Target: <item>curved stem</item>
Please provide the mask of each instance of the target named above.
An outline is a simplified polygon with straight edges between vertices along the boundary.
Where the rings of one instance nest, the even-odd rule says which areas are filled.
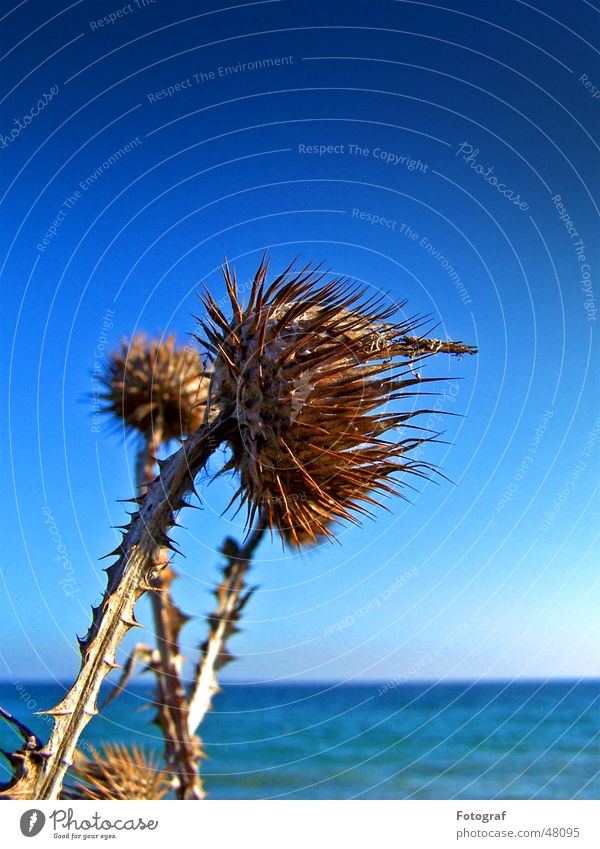
[[[54,717],[55,723],[47,745],[21,752],[22,762],[19,776],[0,794],[0,798],[29,798],[52,800],[58,798],[64,776],[72,761],[78,739],[92,716],[97,713],[96,702],[102,683],[109,672],[116,666],[115,655],[118,646],[128,631],[137,624],[133,614],[135,603],[149,588],[157,552],[162,548],[171,546],[167,533],[175,521],[175,514],[186,505],[185,497],[194,492],[194,479],[212,454],[232,431],[231,419],[218,419],[214,424],[203,426],[190,437],[181,449],[160,465],[161,473],[150,485],[124,534],[122,542],[112,554],[119,557],[108,570],[107,587],[101,604],[93,610],[92,624],[85,638],[80,641],[82,664],[76,680],[64,699],[54,708],[46,712]]]
[[[216,589],[217,608],[209,617],[209,636],[201,648],[201,658],[197,666],[195,678],[189,702],[189,733],[194,733],[203,720],[207,712],[211,709],[213,696],[220,691],[217,679],[217,671],[233,658],[226,649],[227,641],[238,629],[236,624],[253,591],[246,589],[246,575],[249,569],[251,560],[266,530],[266,521],[261,517],[255,529],[250,535],[246,543],[241,547],[231,538],[227,538],[222,549],[229,563],[223,568],[223,579]]]

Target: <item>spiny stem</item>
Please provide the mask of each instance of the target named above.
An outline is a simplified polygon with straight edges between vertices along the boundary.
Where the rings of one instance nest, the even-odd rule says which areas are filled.
[[[127,661],[123,664],[121,676],[105,698],[99,710],[104,710],[111,702],[121,694],[132,677],[137,663],[143,663],[153,671],[158,664],[157,652],[148,645],[139,643],[135,645]]]
[[[54,717],[55,723],[47,745],[21,752],[22,762],[19,777],[0,793],[0,798],[29,798],[53,800],[58,798],[65,773],[71,764],[78,739],[92,716],[97,712],[96,704],[101,685],[108,673],[116,666],[115,657],[117,648],[126,634],[136,623],[133,614],[135,603],[148,588],[158,549],[171,545],[166,533],[174,525],[175,513],[186,505],[185,498],[194,491],[194,479],[220,444],[230,435],[233,425],[229,416],[222,416],[214,424],[203,426],[193,434],[181,449],[161,464],[161,474],[153,481],[131,521],[121,543],[114,553],[120,556],[108,570],[108,580],[102,603],[95,609],[91,626],[86,637],[81,641],[82,665],[77,678],[64,700],[48,712]]]
[[[477,347],[458,342],[447,340],[441,340],[423,337],[409,336],[404,335],[388,343],[394,355],[399,356],[404,356],[410,359],[418,358],[428,354],[444,353],[456,356],[460,358],[465,355],[473,355],[477,353]]]
[[[157,714],[156,721],[162,732],[165,743],[165,762],[172,775],[177,798],[184,799],[201,799],[205,796],[198,772],[198,762],[202,755],[200,740],[189,731],[187,697],[181,678],[182,658],[179,648],[178,633],[183,621],[179,609],[172,602],[169,591],[169,580],[161,581],[161,585],[152,595],[153,616],[157,642],[157,663],[154,668],[157,676]]]
[[[209,618],[209,636],[201,648],[201,658],[197,666],[194,684],[190,695],[189,710],[189,728],[190,734],[194,733],[211,707],[213,696],[220,691],[217,679],[217,671],[233,658],[226,649],[226,641],[238,630],[236,624],[253,591],[246,589],[246,577],[252,557],[264,535],[266,528],[266,522],[262,516],[245,544],[241,547],[231,538],[226,539],[222,550],[229,562],[223,569],[223,578],[215,592],[217,599],[217,608]]]
[[[158,655],[157,674],[157,722],[163,734],[166,767],[173,775],[177,798],[183,799],[203,799],[204,794],[197,766],[201,753],[200,740],[189,731],[187,698],[181,676],[183,661],[179,645],[179,632],[187,618],[172,600],[170,586],[175,574],[170,565],[168,549],[162,548],[157,553],[155,563],[155,573],[150,583],[154,591],[151,595],[151,603]],[[154,419],[150,431],[144,440],[138,456],[136,481],[139,495],[143,495],[155,476],[156,459],[163,437],[163,431],[160,415]]]

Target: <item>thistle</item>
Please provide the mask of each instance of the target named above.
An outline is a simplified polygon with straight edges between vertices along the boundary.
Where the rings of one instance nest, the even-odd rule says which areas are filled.
[[[126,746],[117,744],[105,744],[102,753],[94,752],[89,758],[81,753],[70,771],[78,783],[65,794],[70,798],[94,800],[156,800],[165,796],[169,791],[169,774],[160,768],[158,760],[147,756],[143,750],[134,745],[130,751]]]
[[[129,341],[122,339],[120,349],[111,355],[105,372],[99,379],[105,390],[100,396],[104,402],[102,412],[110,414],[123,422],[126,428],[138,432],[146,439],[159,429],[160,440],[166,444],[173,439],[178,439],[197,429],[203,421],[208,379],[204,374],[200,357],[195,349],[187,347],[176,347],[173,334],[163,341],[149,340],[142,334],[137,334]]]
[[[412,334],[423,323],[418,319],[389,320],[403,305],[383,306],[383,298],[366,299],[364,291],[339,278],[323,284],[323,275],[307,266],[296,272],[291,265],[267,287],[267,262],[263,259],[254,278],[247,306],[239,300],[235,277],[226,265],[224,272],[233,317],[228,320],[209,293],[203,299],[209,320],[200,322],[206,336],[201,339],[213,358],[214,371],[209,389],[208,421],[216,421],[228,411],[237,425],[230,443],[232,458],[226,468],[239,472],[240,484],[233,500],[248,506],[248,525],[260,509],[270,528],[278,530],[284,540],[299,546],[333,534],[332,525],[369,514],[369,507],[379,504],[379,496],[399,493],[402,483],[393,476],[399,472],[425,477],[432,468],[428,463],[407,458],[410,451],[436,436],[409,425],[410,419],[429,410],[409,406],[400,412],[389,408],[393,401],[410,401],[417,395],[411,388],[435,380],[414,374],[413,363],[451,345],[456,353],[473,353],[471,346],[420,339]]]
[[[141,441],[138,453],[136,479],[138,495],[142,496],[155,476],[156,458],[161,445],[186,435],[199,427],[204,417],[208,383],[197,351],[192,348],[176,347],[173,335],[164,342],[150,341],[140,333],[130,341],[122,340],[120,349],[111,355],[106,372],[101,379],[107,390],[103,397],[106,403],[103,411],[122,421],[126,430],[139,433]],[[162,731],[165,742],[165,759],[173,774],[174,785],[180,798],[203,798],[203,792],[196,765],[201,755],[200,741],[189,732],[188,705],[181,677],[183,661],[179,648],[179,633],[188,618],[172,600],[170,586],[176,575],[170,565],[169,551],[164,547],[156,551],[153,573],[150,580],[153,591],[151,598],[154,626],[158,646],[156,670],[158,682],[155,721]]]
[[[162,548],[155,561],[155,578],[151,581],[156,590],[151,597],[158,651],[152,653],[148,668],[154,672],[157,682],[156,715],[154,721],[161,729],[165,742],[165,759],[173,774],[173,784],[180,798],[204,798],[204,793],[196,765],[203,756],[200,741],[195,733],[215,693],[219,691],[216,676],[218,670],[231,656],[226,652],[225,643],[236,630],[234,625],[251,593],[244,590],[244,576],[249,567],[250,553],[230,564],[217,591],[220,606],[209,619],[209,637],[202,645],[202,654],[190,696],[185,693],[181,677],[183,662],[179,647],[179,631],[188,619],[173,602],[169,588],[175,576],[169,564],[168,552]],[[209,379],[203,375],[200,383],[201,363],[195,350],[174,348],[172,338],[162,345],[138,335],[129,345],[123,340],[120,350],[112,354],[103,381],[109,392],[104,396],[108,403],[104,411],[122,419],[126,428],[139,431],[141,439],[137,465],[138,490],[141,495],[155,475],[155,458],[161,443],[166,442],[195,419],[198,425],[203,417]],[[127,670],[114,693],[121,690],[128,676]],[[135,647],[132,659],[134,664],[137,650],[143,653],[143,647]],[[262,535],[262,531],[255,536],[255,548]],[[164,421],[172,424],[163,430]],[[179,380],[186,386],[180,389]],[[176,409],[181,404],[180,416]]]
[[[147,486],[115,552],[102,602],[94,608],[90,629],[80,643],[82,663],[76,680],[61,702],[49,711],[55,722],[46,745],[23,729],[23,747],[12,756],[13,778],[0,789],[0,798],[57,799],[83,729],[97,710],[97,700],[103,680],[114,667],[117,647],[135,624],[134,604],[151,586],[161,549],[173,547],[168,534],[194,488],[195,479],[221,444],[232,446],[231,466],[240,473],[239,505],[247,504],[250,522],[258,511],[270,527],[297,545],[332,534],[330,525],[363,515],[379,496],[398,492],[401,484],[393,475],[400,471],[425,476],[432,467],[405,456],[416,447],[436,437],[425,430],[412,437],[410,420],[428,409],[382,410],[385,405],[414,398],[413,386],[427,382],[414,372],[414,363],[441,351],[457,355],[477,352],[472,346],[414,336],[419,320],[388,321],[397,308],[386,307],[339,279],[323,284],[321,275],[307,268],[295,273],[291,267],[266,287],[267,262],[263,260],[255,276],[247,307],[238,298],[234,275],[224,270],[234,316],[228,321],[209,294],[205,299],[209,320],[203,324],[214,365],[205,420],[176,453],[160,464],[160,475]],[[399,427],[401,439],[389,438]]]

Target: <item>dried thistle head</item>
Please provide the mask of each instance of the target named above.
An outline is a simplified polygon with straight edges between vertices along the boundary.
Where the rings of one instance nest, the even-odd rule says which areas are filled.
[[[89,757],[80,755],[70,772],[77,780],[77,786],[68,794],[74,798],[96,800],[156,800],[165,796],[170,790],[169,776],[167,772],[159,768],[158,760],[146,755],[143,750],[134,745],[130,751],[124,744],[104,744],[102,754],[96,751]]]
[[[109,357],[105,372],[99,379],[106,391],[100,396],[104,402],[102,412],[111,414],[124,422],[127,428],[140,432],[145,437],[159,430],[163,443],[182,437],[199,427],[203,420],[209,380],[204,374],[201,358],[194,348],[176,346],[174,336],[170,335],[165,341],[149,340],[144,334],[136,334],[130,341],[122,340],[120,347]]]
[[[233,314],[228,320],[210,294],[202,298],[209,318],[201,324],[214,366],[208,401],[208,420],[233,415],[238,427],[231,441],[232,459],[226,468],[239,471],[240,485],[234,498],[247,505],[249,524],[258,510],[285,540],[299,546],[333,534],[331,525],[369,514],[369,506],[379,504],[378,496],[399,493],[402,484],[394,476],[399,471],[425,477],[432,468],[428,463],[407,458],[407,453],[436,435],[422,430],[415,435],[410,419],[429,410],[409,408],[400,412],[384,408],[398,400],[412,400],[417,393],[410,388],[428,381],[412,371],[413,362],[435,353],[412,334],[422,324],[418,319],[388,321],[400,306],[383,306],[383,298],[366,299],[364,291],[341,278],[324,283],[324,275],[308,267],[295,271],[292,265],[267,286],[267,262],[264,258],[256,272],[247,305],[239,299],[235,277],[226,264],[224,274]],[[475,351],[459,344],[462,353]]]

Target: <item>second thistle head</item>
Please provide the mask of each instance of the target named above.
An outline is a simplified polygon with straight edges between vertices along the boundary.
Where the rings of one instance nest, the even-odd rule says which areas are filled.
[[[173,335],[162,341],[147,338],[144,334],[136,334],[130,341],[122,340],[120,347],[111,354],[105,371],[100,380],[106,391],[100,396],[104,402],[103,411],[122,421],[128,430],[138,432],[145,438],[159,433],[159,440],[165,443],[185,435],[198,428],[203,421],[209,380],[203,373],[203,366],[198,351],[191,347],[176,346]]]
[[[435,435],[409,425],[409,420],[427,410],[415,408],[413,386],[427,382],[412,370],[412,363],[441,349],[413,334],[421,323],[413,319],[389,321],[400,307],[385,305],[382,297],[366,299],[364,291],[343,279],[324,280],[324,275],[309,266],[297,271],[291,266],[267,285],[267,260],[262,261],[255,275],[246,306],[241,302],[234,275],[226,264],[224,274],[233,314],[228,319],[209,293],[203,299],[209,318],[201,323],[214,368],[210,386],[207,415],[209,421],[232,416],[236,425],[230,441],[233,456],[227,467],[238,471],[241,483],[235,497],[247,504],[249,523],[259,511],[271,528],[276,528],[284,539],[298,546],[333,534],[332,526],[344,520],[357,521],[357,516],[367,514],[380,495],[399,493],[402,484],[394,475],[401,471],[424,477],[432,467],[427,463],[405,455]],[[406,409],[398,411],[396,401],[409,401]],[[462,345],[461,354],[475,350]]]
[[[67,798],[95,800],[158,800],[169,793],[169,774],[161,768],[157,759],[150,756],[135,745],[129,750],[125,745],[107,743],[103,748],[103,754],[93,751],[88,757],[78,751],[70,775],[76,779],[76,785],[66,793]]]

